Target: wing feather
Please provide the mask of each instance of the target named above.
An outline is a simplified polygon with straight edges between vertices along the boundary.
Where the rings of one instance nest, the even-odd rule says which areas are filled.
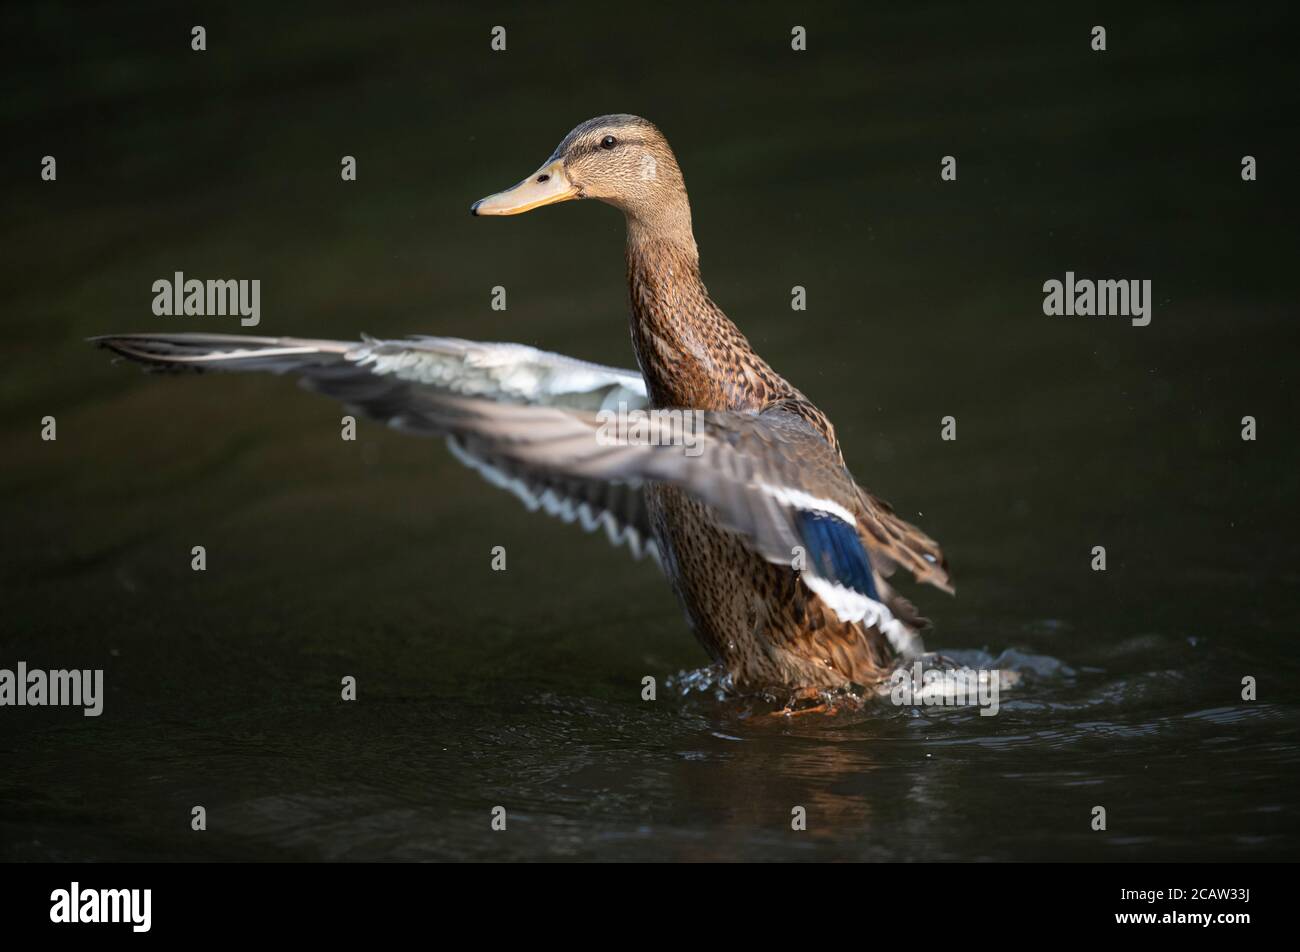
[[[446,438],[455,457],[527,504],[595,531],[603,526],[612,541],[658,557],[643,495],[645,484],[659,482],[678,485],[715,510],[723,527],[746,536],[754,550],[768,561],[791,566],[804,549],[816,557],[803,569],[807,583],[845,620],[889,619],[888,600],[914,617],[915,609],[882,584],[895,565],[903,565],[919,578],[951,591],[945,560],[935,542],[896,516],[889,506],[855,484],[832,444],[802,416],[778,405],[764,412],[649,411],[643,379],[638,372],[605,367],[519,345],[430,337],[356,342],[202,334],[135,335],[94,338],[97,344],[154,369],[250,371],[296,374],[306,386],[399,429]]]

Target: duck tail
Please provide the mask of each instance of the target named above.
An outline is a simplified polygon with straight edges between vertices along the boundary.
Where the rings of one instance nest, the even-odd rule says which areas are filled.
[[[863,529],[863,539],[881,575],[890,576],[898,564],[910,571],[919,582],[927,582],[950,594],[955,594],[947,559],[938,543],[916,527],[896,515],[891,505],[859,486],[858,493],[861,505],[858,515],[859,526]]]

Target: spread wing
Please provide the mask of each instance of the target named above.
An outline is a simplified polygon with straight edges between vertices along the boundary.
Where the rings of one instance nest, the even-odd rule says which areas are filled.
[[[358,342],[211,334],[132,334],[97,337],[92,341],[151,370],[164,372],[253,371],[295,375],[305,387],[338,399],[352,410],[406,431],[445,436],[452,455],[493,484],[510,491],[532,510],[539,509],[591,531],[603,529],[613,545],[627,545],[636,557],[659,555],[650,530],[642,489],[555,471],[518,467],[510,459],[491,455],[489,446],[471,449],[461,435],[436,428],[429,413],[442,398],[453,396],[539,407],[545,406],[592,412],[622,405],[631,409],[646,407],[645,385],[639,372],[602,366],[512,343],[481,343],[452,338],[423,337],[400,340],[365,339]]]
[[[603,525],[614,541],[655,552],[642,490],[650,481],[677,485],[714,509],[723,526],[746,537],[763,559],[798,569],[804,582],[843,620],[878,624],[893,638],[909,640],[886,606],[895,598],[882,579],[899,563],[944,587],[948,581],[937,546],[856,485],[833,446],[802,417],[778,406],[761,413],[648,410],[640,374],[591,364],[513,344],[480,344],[443,338],[350,342],[180,334],[108,336],[95,341],[126,357],[159,368],[271,371],[298,375],[307,386],[400,429],[445,437],[456,456],[531,505],[593,528]]]

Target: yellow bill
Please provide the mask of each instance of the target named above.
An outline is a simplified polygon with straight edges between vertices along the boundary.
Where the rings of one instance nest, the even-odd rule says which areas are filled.
[[[471,206],[471,214],[478,216],[501,216],[521,214],[536,208],[574,199],[580,197],[579,190],[569,182],[564,172],[562,159],[557,159],[549,162],[528,178],[511,188],[479,200]]]

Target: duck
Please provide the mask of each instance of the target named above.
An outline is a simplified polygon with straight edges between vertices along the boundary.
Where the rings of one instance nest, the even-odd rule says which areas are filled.
[[[476,201],[469,210],[476,217],[507,217],[574,200],[597,200],[620,210],[625,218],[631,340],[638,370],[608,367],[522,345],[428,336],[350,341],[196,333],[104,335],[93,342],[152,370],[251,371],[293,375],[303,385],[400,431],[443,438],[454,457],[528,506],[594,531],[659,565],[725,692],[782,699],[786,709],[829,695],[861,696],[925,652],[922,634],[931,624],[892,584],[899,566],[916,580],[955,594],[946,557],[936,542],[854,479],[828,416],[764,360],[704,287],[683,172],[663,133],[644,117],[618,113],[590,119],[572,129],[536,171],[513,186]]]

